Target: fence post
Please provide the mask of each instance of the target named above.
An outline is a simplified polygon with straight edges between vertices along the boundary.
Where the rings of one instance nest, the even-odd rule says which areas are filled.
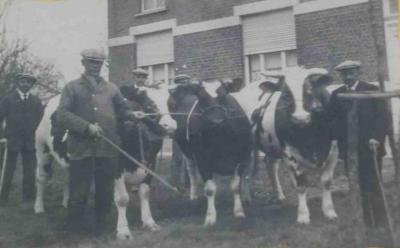
[[[358,100],[353,100],[351,101],[346,101],[352,106],[348,112],[348,130],[347,159],[347,167],[349,183],[350,197],[350,201],[353,213],[351,216],[350,224],[353,230],[352,235],[354,247],[359,248],[364,248],[366,244],[366,238],[361,198],[361,194],[359,182],[358,165],[358,122],[359,122],[357,113],[358,107]]]

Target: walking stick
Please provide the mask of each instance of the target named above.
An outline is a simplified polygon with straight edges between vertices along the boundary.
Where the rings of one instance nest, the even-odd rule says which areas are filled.
[[[174,186],[169,183],[156,173],[150,169],[145,165],[134,158],[125,151],[104,135],[100,134],[99,137],[127,158],[127,159],[136,164],[136,165],[144,170],[155,178],[165,186],[171,190],[175,192],[183,195],[187,195],[184,191]]]
[[[5,171],[7,159],[8,149],[7,140],[6,140],[2,142],[0,142],[4,145],[4,149],[3,158],[1,171],[0,182],[0,192],[2,192],[3,183]]]
[[[378,145],[376,144],[372,146],[372,148],[374,161],[374,167],[377,178],[379,190],[381,195],[382,195],[382,202],[384,206],[385,214],[385,216],[387,220],[391,238],[391,240],[394,247],[397,244],[395,232],[394,234],[394,224],[392,219],[390,216],[389,208],[387,199],[385,195],[384,189],[382,181],[382,177],[380,175],[380,171],[379,169],[377,155],[378,157]]]

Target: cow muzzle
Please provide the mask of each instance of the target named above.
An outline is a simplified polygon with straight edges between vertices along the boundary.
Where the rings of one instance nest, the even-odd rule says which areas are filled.
[[[308,112],[307,114],[292,115],[292,120],[294,124],[303,126],[307,125],[311,123],[311,116]]]
[[[164,115],[161,119],[159,123],[165,130],[168,136],[172,134],[176,131],[177,127],[176,121],[172,119],[169,115]]]

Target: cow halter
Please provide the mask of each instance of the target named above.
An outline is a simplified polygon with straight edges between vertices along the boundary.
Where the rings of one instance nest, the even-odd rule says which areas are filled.
[[[199,100],[196,100],[190,110],[187,116],[186,123],[186,139],[189,143],[190,139],[190,118],[192,115],[194,111],[198,104]]]

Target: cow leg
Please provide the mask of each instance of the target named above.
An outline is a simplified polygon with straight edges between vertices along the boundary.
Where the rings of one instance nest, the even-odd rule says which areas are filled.
[[[143,223],[143,227],[148,229],[152,231],[156,231],[160,229],[160,228],[153,219],[150,207],[149,200],[150,186],[146,183],[141,183],[139,189],[139,193],[141,208],[141,218]]]
[[[308,184],[306,175],[303,170],[300,170],[296,162],[290,161],[287,159],[285,159],[285,163],[286,163],[290,166],[293,177],[295,180],[295,185],[297,190],[298,198],[298,207],[297,222],[301,224],[309,224],[310,222],[310,216],[309,209],[307,203],[307,188]]]
[[[236,169],[235,172],[234,176],[231,182],[230,187],[233,193],[234,197],[234,207],[233,212],[234,210],[234,216],[238,218],[244,218],[245,216],[240,195],[240,185],[241,177],[239,176],[238,169]]]
[[[213,179],[208,179],[206,182],[204,189],[205,195],[207,198],[207,211],[205,220],[204,225],[206,227],[213,226],[216,222],[217,214],[215,206],[215,199],[217,188],[216,184]]]
[[[70,178],[68,167],[63,167],[63,170],[66,176],[65,181],[64,179],[63,191],[63,195],[62,206],[65,208],[69,207],[68,206],[69,198],[70,194],[69,187],[69,176]]]
[[[335,168],[337,163],[338,157],[338,150],[337,143],[335,140],[333,143],[332,141],[331,149],[327,159],[325,163],[321,177],[321,182],[323,190],[322,195],[322,210],[324,214],[325,217],[329,219],[333,219],[337,218],[337,213],[336,213],[332,199],[331,188],[333,179],[334,171]]]
[[[127,219],[126,214],[127,207],[129,203],[129,196],[125,183],[124,176],[123,174],[115,181],[114,190],[114,199],[117,209],[118,218],[117,223],[117,238],[119,239],[126,240],[130,240],[132,239],[132,235],[130,231],[129,226]]]
[[[269,178],[272,183],[273,190],[279,201],[284,201],[286,198],[283,192],[283,191],[279,177],[279,164],[281,160],[280,159],[272,158],[267,158],[266,163],[267,169],[267,173]]]
[[[258,159],[256,153],[253,157],[252,155],[249,160],[245,166],[246,166],[243,173],[240,178],[240,189],[242,198],[242,202],[245,204],[250,204],[252,200],[252,193],[251,195],[252,189],[253,177],[254,177],[256,169],[255,159]]]
[[[45,185],[49,176],[48,175],[48,171],[47,173],[46,168],[51,165],[53,158],[49,152],[44,151],[44,149],[43,149],[37,145],[37,149],[36,154],[37,158],[36,179],[36,196],[34,205],[34,209],[35,213],[43,213],[44,211],[44,207],[43,198]]]
[[[187,166],[186,167],[188,173],[190,185],[190,200],[197,200],[198,198],[197,178],[197,174],[196,165],[194,161],[186,158],[183,158],[185,162],[183,163]]]

